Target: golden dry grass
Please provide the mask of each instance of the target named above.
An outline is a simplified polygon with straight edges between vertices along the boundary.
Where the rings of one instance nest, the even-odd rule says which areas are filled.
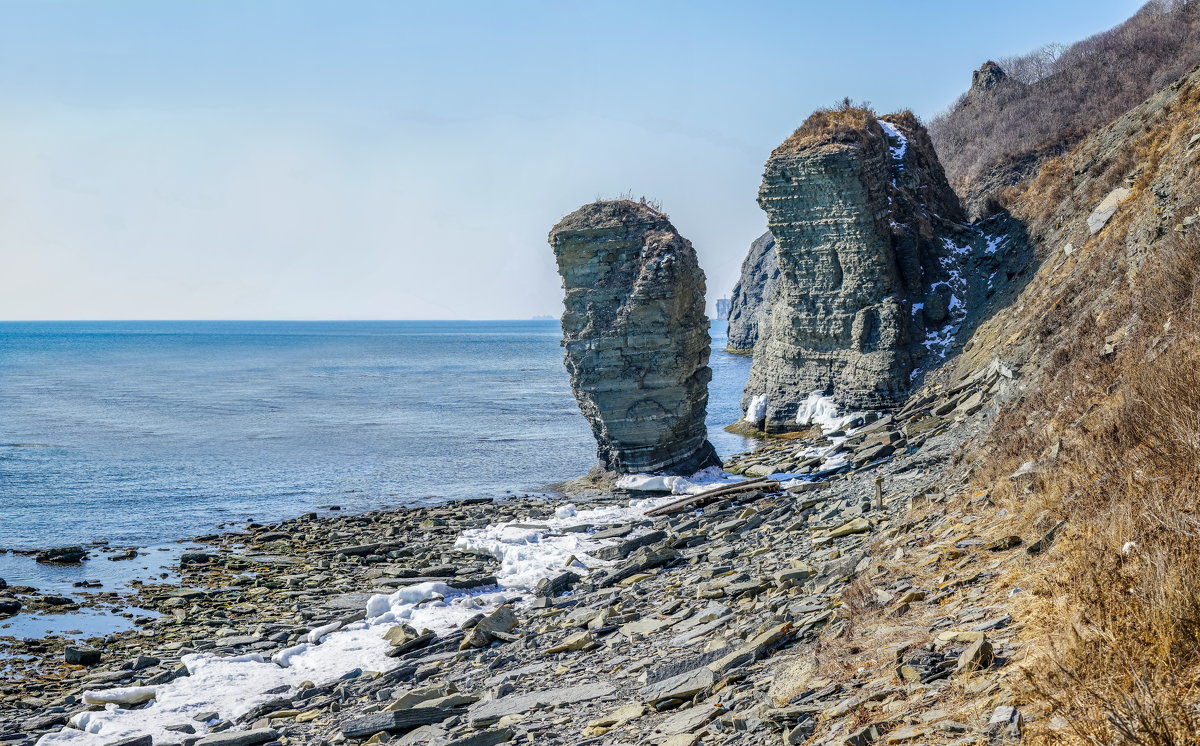
[[[882,136],[882,130],[876,122],[877,114],[867,106],[855,106],[847,100],[835,107],[817,109],[806,119],[798,129],[773,151],[773,155],[797,151],[813,145],[831,143],[843,143],[856,144],[873,135]]]
[[[992,435],[992,465],[979,475],[979,483],[1004,484],[1004,475],[1025,461],[1041,459],[1045,467],[1027,494],[1005,484],[995,497],[1012,511],[1012,526],[1030,531],[1064,519],[1066,528],[1049,556],[1019,574],[1033,593],[1018,612],[1029,625],[1028,641],[1035,651],[1025,670],[1030,693],[1045,707],[1041,743],[1138,744],[1153,746],[1200,743],[1200,481],[1200,235],[1179,232],[1167,238],[1144,269],[1126,278],[1132,286],[1124,298],[1059,345],[1048,381],[999,421]],[[1114,354],[1099,355],[1105,341],[1122,328],[1126,331]]]

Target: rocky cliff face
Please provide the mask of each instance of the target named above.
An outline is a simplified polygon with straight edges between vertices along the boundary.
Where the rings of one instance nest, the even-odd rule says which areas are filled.
[[[751,352],[769,320],[772,304],[778,288],[779,274],[779,264],[775,250],[776,242],[769,230],[753,242],[741,269],[741,274],[732,294],[727,336],[727,350],[733,352]]]
[[[710,380],[708,321],[704,312],[705,278],[690,243],[679,235],[666,216],[643,203],[623,200],[587,204],[564,218],[550,232],[549,241],[554,250],[565,292],[565,309],[562,320],[566,364],[575,396],[597,439],[601,467],[616,473],[660,472],[686,474],[720,463],[706,437],[707,386]]]
[[[907,112],[878,118],[864,110],[820,111],[770,155],[758,197],[777,243],[780,278],[769,321],[757,343],[743,405],[765,393],[767,431],[793,430],[798,405],[813,391],[823,391],[847,409],[888,407],[902,401],[925,354],[945,354],[965,317],[965,300],[972,287],[963,265],[989,238],[963,225],[963,210],[947,183],[925,129]]]

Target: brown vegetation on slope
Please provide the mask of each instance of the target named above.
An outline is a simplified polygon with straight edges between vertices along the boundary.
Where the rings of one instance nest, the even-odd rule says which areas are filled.
[[[1036,653],[1025,662],[1030,696],[1044,706],[1039,725],[1041,742],[1156,745],[1200,743],[1200,474],[1200,221],[1185,224],[1198,212],[1200,73],[1195,71],[1177,86],[1133,111],[1071,153],[1046,164],[1028,188],[1010,195],[1015,213],[1025,219],[1043,248],[1044,264],[1017,303],[984,326],[976,337],[977,355],[999,352],[1042,363],[1023,400],[1003,411],[987,443],[973,454],[979,469],[975,483],[1011,514],[1008,529],[1028,534],[1064,521],[1061,536],[1050,552],[1007,580],[1028,590],[1016,604]],[[1080,240],[1077,220],[1111,188],[1130,183],[1133,192],[1103,231]],[[1007,476],[1031,461],[1035,466],[1032,483]],[[1065,258],[1059,249],[1070,237],[1080,241],[1078,249]]]
[[[951,184],[977,214],[991,214],[1004,203],[990,200],[999,189],[1032,175],[1045,160],[1061,154],[1180,76],[1200,60],[1200,0],[1152,0],[1125,23],[1065,48],[1052,44],[1025,56],[1002,59],[999,65],[1007,75],[984,90],[972,89],[930,123],[929,129]]]

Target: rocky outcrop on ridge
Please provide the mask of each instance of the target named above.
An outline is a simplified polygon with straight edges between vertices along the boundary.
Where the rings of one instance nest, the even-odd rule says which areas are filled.
[[[832,396],[839,405],[852,409],[892,407],[905,399],[926,354],[945,355],[966,318],[967,299],[978,272],[967,272],[965,264],[978,254],[994,253],[1001,240],[962,224],[966,216],[946,180],[926,131],[909,112],[878,117],[864,109],[848,108],[815,113],[799,130],[773,152],[765,168],[758,201],[768,215],[780,267],[779,286],[769,320],[757,344],[742,407],[765,393],[767,402],[764,429],[771,433],[793,429],[798,406],[815,390]]]
[[[741,269],[741,274],[732,294],[727,334],[727,352],[751,352],[770,318],[771,307],[778,288],[779,274],[779,264],[775,250],[775,240],[769,230],[753,242]]]
[[[707,438],[705,418],[711,371],[708,364],[710,338],[704,309],[705,279],[690,243],[679,235],[666,216],[644,203],[622,200],[591,203],[568,215],[554,227],[549,235],[565,290],[565,309],[562,319],[566,365],[577,400],[597,439],[600,464],[608,472],[689,474],[720,462]]]
[[[967,95],[968,97],[981,95],[998,87],[1008,81],[1008,76],[998,63],[989,60],[972,74],[972,85]]]

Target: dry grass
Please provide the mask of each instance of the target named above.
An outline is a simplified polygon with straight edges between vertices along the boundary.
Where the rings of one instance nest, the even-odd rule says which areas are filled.
[[[1058,720],[1040,735],[1044,743],[1062,743],[1068,736],[1081,743],[1159,746],[1200,743],[1200,551],[1200,235],[1187,233],[1171,235],[1145,270],[1131,278],[1130,308],[1115,308],[1072,338],[1060,357],[1065,363],[1041,389],[999,422],[991,440],[999,445],[994,467],[984,473],[981,481],[1004,482],[1003,474],[1021,462],[1040,456],[1048,466],[1033,486],[1032,498],[1009,485],[996,496],[1018,513],[1013,523],[1040,530],[1062,518],[1068,526],[1051,555],[1024,578],[1034,594],[1021,613],[1030,623],[1040,656],[1025,669],[1030,690]],[[1116,353],[1099,360],[1098,351],[1118,324],[1129,330]]]
[[[794,133],[775,149],[773,155],[780,153],[794,152],[813,145],[829,143],[841,143],[858,144],[873,136],[883,137],[882,130],[876,122],[877,114],[866,104],[855,105],[848,98],[835,107],[818,109],[811,114]]]

